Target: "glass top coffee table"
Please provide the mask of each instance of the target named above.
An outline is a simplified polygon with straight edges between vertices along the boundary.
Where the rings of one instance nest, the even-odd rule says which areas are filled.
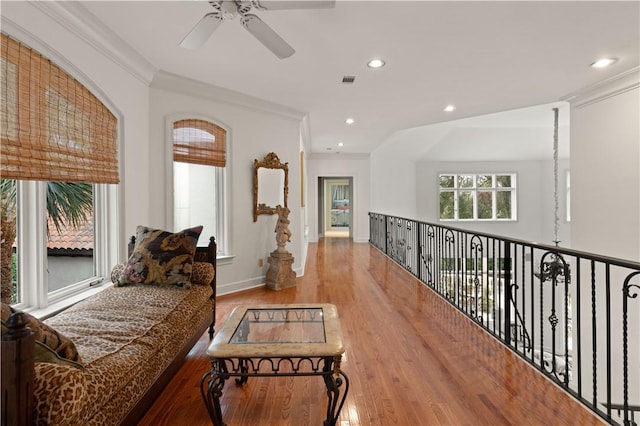
[[[339,369],[344,350],[340,323],[336,307],[331,304],[274,304],[268,305],[240,305],[234,309],[207,349],[212,368],[201,379],[201,392],[214,426],[223,426],[220,400],[225,382],[229,377],[235,377],[236,384],[244,385],[250,376],[322,376],[327,390],[328,399],[327,417],[324,421],[323,426],[335,426],[349,389],[348,377]],[[340,397],[340,389],[344,384],[344,392]]]

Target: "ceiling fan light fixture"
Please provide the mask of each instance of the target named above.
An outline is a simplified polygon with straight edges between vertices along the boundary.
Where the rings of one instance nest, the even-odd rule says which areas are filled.
[[[375,59],[371,59],[367,64],[368,67],[371,68],[375,69],[383,67],[385,65],[385,61],[381,59],[377,58],[373,58]]]
[[[224,19],[228,19],[230,20],[234,19],[237,15],[238,11],[238,7],[234,1],[222,1],[220,5],[221,14]]]

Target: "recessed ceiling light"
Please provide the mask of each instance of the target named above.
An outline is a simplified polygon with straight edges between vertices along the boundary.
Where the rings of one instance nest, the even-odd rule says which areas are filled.
[[[347,118],[345,121],[345,123],[350,125],[354,123],[356,121],[352,118]]]
[[[603,68],[608,66],[611,65],[617,61],[617,59],[615,58],[601,58],[591,64],[591,67],[596,68]]]
[[[344,144],[341,142],[339,142],[338,145],[340,147],[342,147]]]
[[[453,112],[456,108],[455,106],[450,104],[451,105],[447,105],[444,109],[445,112]]]
[[[367,65],[368,67],[373,68],[380,68],[384,66],[385,64],[385,62],[381,59],[376,58],[371,60],[367,63]]]

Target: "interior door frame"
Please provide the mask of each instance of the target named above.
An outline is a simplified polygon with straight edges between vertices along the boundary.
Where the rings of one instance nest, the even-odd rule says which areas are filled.
[[[342,180],[348,181],[350,199],[349,201],[350,205],[349,224],[348,228],[349,232],[349,239],[353,239],[353,231],[354,209],[355,204],[354,199],[354,176],[341,175],[339,176],[318,176],[317,185],[318,185],[317,190],[318,197],[317,201],[318,233],[318,239],[324,237],[326,225],[326,198],[325,189],[327,181]]]

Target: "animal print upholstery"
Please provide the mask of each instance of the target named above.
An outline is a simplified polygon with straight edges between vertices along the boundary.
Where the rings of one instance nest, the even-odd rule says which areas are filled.
[[[126,266],[126,262],[122,262],[124,263],[119,263],[115,265],[112,269],[110,277],[111,278],[111,282],[118,286],[119,282],[119,279]]]
[[[23,311],[22,313],[27,322],[26,326],[30,328],[33,333],[36,342],[35,355],[37,360],[58,363],[66,363],[70,366],[81,367],[81,360],[73,341],[68,338],[53,328],[47,325],[35,317]],[[20,311],[5,303],[2,302],[1,317],[3,328],[9,318],[12,314]]]
[[[35,364],[34,385],[34,408],[36,420],[36,425],[67,425],[71,426],[81,424],[80,417],[87,400],[86,387],[86,377],[83,371],[69,366],[40,362]]]
[[[79,411],[74,415],[69,415],[61,404],[42,404],[43,410],[38,412],[38,419],[43,422],[53,419],[63,418],[61,423],[48,423],[52,425],[64,423],[69,418],[79,425],[118,425],[145,392],[156,380],[191,336],[200,324],[211,321],[212,303],[209,299],[212,289],[208,286],[192,286],[188,291],[174,286],[156,286],[134,285],[122,287],[112,287],[46,320],[47,324],[58,329],[74,341],[84,362],[85,390],[85,402],[74,408]]]
[[[213,279],[215,275],[215,271],[213,265],[207,262],[193,262],[193,268],[191,278],[191,282],[194,284],[209,285]]]

